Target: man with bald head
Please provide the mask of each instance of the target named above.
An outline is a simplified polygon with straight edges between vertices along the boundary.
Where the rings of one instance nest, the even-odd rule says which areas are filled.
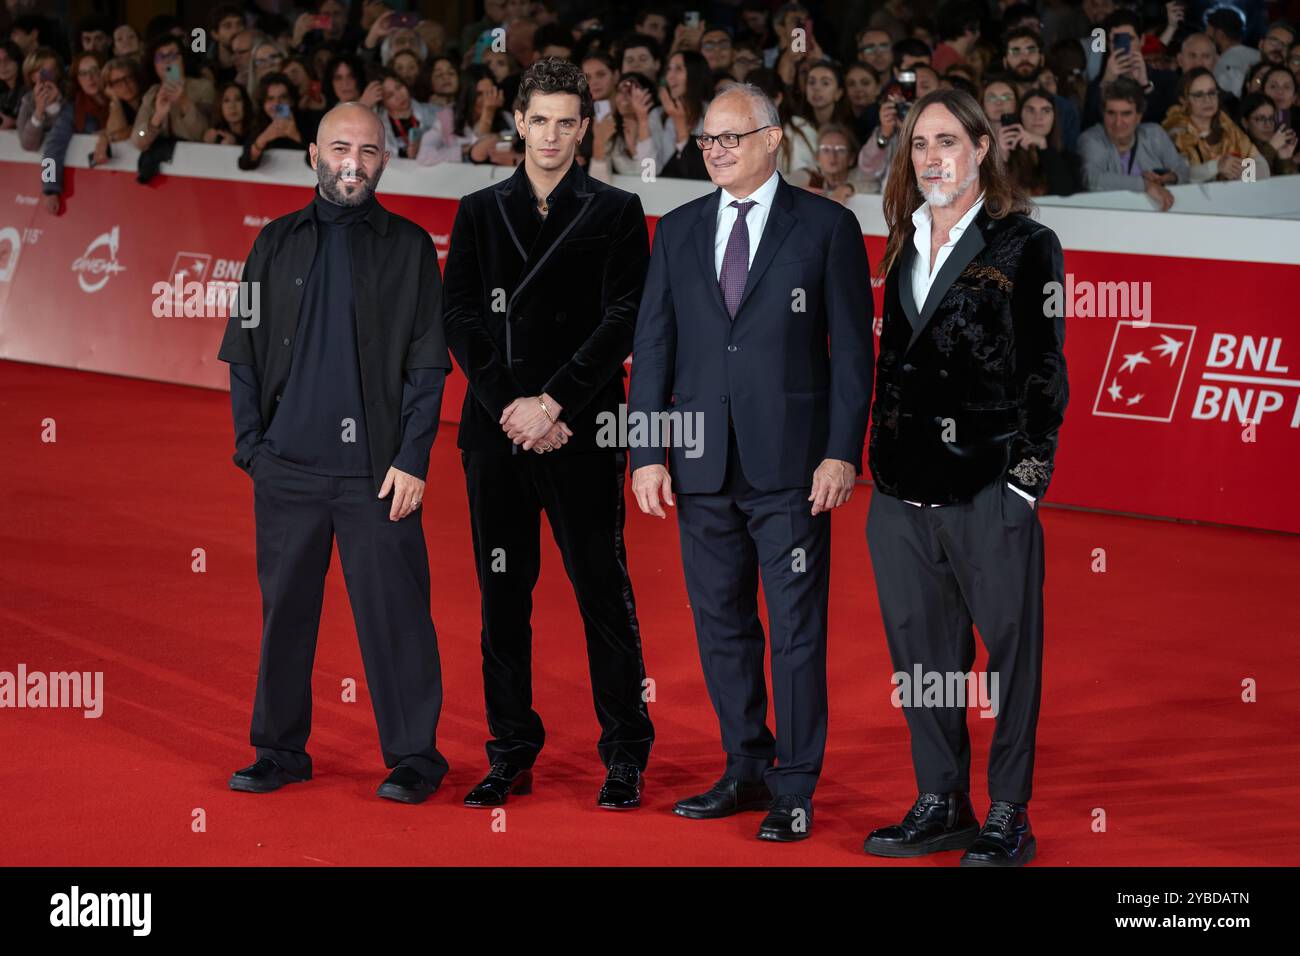
[[[245,263],[238,309],[233,308],[218,357],[230,364],[236,462],[253,480],[257,567],[263,606],[261,654],[250,738],[258,759],[230,777],[230,789],[260,794],[312,778],[312,762],[306,748],[311,722],[311,674],[326,578],[335,539],[351,605],[385,765],[392,770],[377,795],[405,803],[420,803],[437,788],[448,768],[434,741],[443,694],[436,635],[430,612],[429,568],[419,510],[449,362],[441,318],[441,282],[433,243],[423,227],[385,210],[374,194],[388,160],[383,127],[373,111],[357,103],[342,103],[324,115],[308,155],[319,180],[313,199],[305,208],[272,221],[259,234]]]
[[[678,417],[695,429],[692,447],[659,447],[632,447],[633,489],[641,511],[663,519],[666,507],[677,507],[683,565],[707,689],[720,723],[726,770],[710,791],[678,801],[674,812],[689,819],[717,818],[748,810],[768,810],[757,834],[760,839],[793,842],[811,834],[813,792],[821,770],[827,729],[826,648],[831,511],[849,500],[860,472],[872,385],[872,299],[868,264],[858,219],[840,204],[789,185],[776,170],[782,131],[776,107],[758,87],[741,84],[714,98],[696,143],[717,190],[668,213],[657,223],[649,272],[636,323],[628,420]],[[756,606],[760,576],[768,610],[776,734],[766,727],[765,637]]]

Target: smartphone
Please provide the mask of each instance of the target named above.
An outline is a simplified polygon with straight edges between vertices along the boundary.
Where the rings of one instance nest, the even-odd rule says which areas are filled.
[[[421,21],[421,16],[417,13],[399,13],[394,18],[394,26],[398,28],[413,28]]]
[[[513,135],[508,133],[502,133],[498,142],[496,143],[495,148],[499,150],[510,150],[513,146]]]
[[[1127,33],[1119,33],[1114,38],[1114,45],[1117,51],[1123,53],[1127,53],[1131,51],[1132,36]]]
[[[1012,112],[1006,112],[1001,115],[1000,120],[1000,124],[1005,127],[1016,124],[1018,120],[1016,114]]]
[[[701,19],[701,14],[697,11],[685,11],[683,19],[684,25],[691,29],[695,29],[699,27]]]
[[[895,102],[895,107],[897,119],[901,124],[905,119],[912,104],[906,100]]]
[[[179,64],[173,62],[166,65],[164,72],[165,79],[169,82],[178,83],[181,81],[181,73]]]
[[[277,120],[290,119],[292,116],[292,110],[289,104],[285,103],[279,103],[275,109],[275,116]]]
[[[1166,168],[1160,167],[1162,168],[1156,168],[1150,171],[1159,176],[1164,176],[1170,171]]]
[[[904,97],[909,101],[914,100],[916,95],[917,73],[911,69],[898,73],[898,83]]]
[[[602,121],[610,115],[612,110],[611,103],[607,100],[597,100],[594,104],[594,118],[596,122]]]
[[[38,74],[39,81],[44,82],[52,82],[54,79],[53,71],[47,67],[43,67]]]

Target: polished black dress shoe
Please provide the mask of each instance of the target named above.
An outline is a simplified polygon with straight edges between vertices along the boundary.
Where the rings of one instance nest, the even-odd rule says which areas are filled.
[[[412,767],[399,764],[376,790],[378,796],[391,800],[411,804],[423,803],[436,789],[430,781]]]
[[[792,842],[808,838],[812,832],[812,799],[796,795],[784,794],[775,797],[766,816],[762,822],[757,834],[758,839],[780,842]]]
[[[229,780],[229,788],[236,791],[256,793],[264,793],[274,791],[289,783],[301,783],[311,779],[310,771],[304,776],[298,776],[285,771],[273,758],[265,757],[257,760],[254,764],[236,771]]]
[[[641,801],[641,771],[635,764],[621,763],[612,763],[608,769],[607,776],[598,796],[598,805],[604,808],[617,810],[638,808]]]
[[[1031,829],[1026,804],[1018,804],[1005,801],[996,801],[991,804],[986,821],[977,838],[958,862],[962,866],[1007,867],[1021,866],[1032,860],[1036,853],[1036,841]]]
[[[922,793],[900,824],[872,830],[864,844],[864,848],[868,854],[889,857],[914,857],[947,850],[962,849],[970,846],[979,833],[979,825],[967,792]]]
[[[503,761],[497,761],[492,764],[488,775],[465,796],[464,801],[465,806],[480,808],[504,805],[510,795],[525,795],[531,793],[532,783],[532,771]]]
[[[741,812],[767,809],[772,799],[766,784],[762,782],[743,782],[728,776],[722,776],[708,792],[686,798],[677,802],[674,807],[675,814],[694,819],[715,819]]]

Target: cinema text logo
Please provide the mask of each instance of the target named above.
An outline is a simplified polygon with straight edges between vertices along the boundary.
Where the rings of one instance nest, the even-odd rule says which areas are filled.
[[[126,270],[117,260],[120,240],[119,226],[114,226],[110,231],[100,235],[88,245],[83,255],[75,260],[70,268],[77,274],[78,284],[85,293],[94,293],[103,288],[111,277]]]

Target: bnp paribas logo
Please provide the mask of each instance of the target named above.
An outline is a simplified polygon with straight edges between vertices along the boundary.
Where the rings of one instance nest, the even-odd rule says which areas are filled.
[[[1196,330],[1195,326],[1120,321],[1116,324],[1112,343],[1092,412],[1098,416],[1135,419],[1167,423],[1172,420],[1185,375]]]
[[[120,239],[119,226],[114,226],[110,231],[100,235],[89,244],[82,256],[78,257],[71,266],[73,272],[77,274],[78,283],[85,293],[94,293],[103,288],[113,276],[126,270],[117,260]]]

